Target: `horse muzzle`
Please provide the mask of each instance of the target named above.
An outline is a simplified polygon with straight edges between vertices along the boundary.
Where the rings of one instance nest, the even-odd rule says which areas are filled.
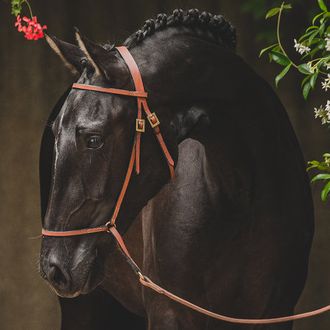
[[[101,264],[98,259],[97,247],[87,249],[82,246],[77,246],[71,253],[70,245],[64,240],[71,240],[67,238],[63,238],[59,240],[63,244],[50,244],[48,249],[47,245],[42,247],[40,259],[40,271],[41,275],[48,283],[56,294],[62,297],[71,298],[75,297],[81,294],[86,294],[93,290],[102,280]]]

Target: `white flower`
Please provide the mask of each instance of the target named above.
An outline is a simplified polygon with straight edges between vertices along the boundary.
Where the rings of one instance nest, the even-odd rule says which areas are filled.
[[[325,109],[328,113],[328,116],[330,116],[330,100],[328,100],[326,105]]]
[[[328,51],[330,51],[330,39],[328,36],[326,39],[325,37],[326,44],[325,49]]]
[[[324,81],[322,83],[322,90],[323,88],[326,92],[329,88],[330,90],[330,74],[328,74],[328,77],[324,79]]]
[[[294,39],[294,46],[297,52],[302,55],[305,53],[311,52],[309,51],[312,50],[308,47],[302,44],[298,43],[296,39]]]
[[[328,100],[325,109],[322,104],[319,108],[314,108],[315,119],[316,118],[320,118],[321,120],[322,125],[330,123],[330,101]]]

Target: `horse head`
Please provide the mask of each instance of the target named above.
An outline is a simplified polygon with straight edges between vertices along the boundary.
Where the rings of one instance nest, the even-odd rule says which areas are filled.
[[[52,167],[52,178],[46,211],[43,222],[43,227],[56,231],[95,227],[103,225],[112,214],[124,180],[134,141],[137,109],[136,98],[82,90],[72,89],[68,94],[58,114],[51,124],[51,128],[54,138],[54,145]],[[104,258],[112,243],[105,234],[99,235],[92,234],[78,237],[43,237],[42,243],[40,267],[42,276],[47,280],[59,295],[69,297],[88,292],[94,288],[102,281]],[[50,45],[72,71],[79,74],[78,84],[134,90],[134,85],[128,67],[115,48],[111,46],[101,46],[88,40],[77,31],[76,35],[79,46],[72,45],[56,38],[47,36],[47,40]],[[142,169],[140,174],[133,173],[122,207],[118,216],[118,229],[124,233],[138,213],[147,202],[170,178],[167,166],[163,159],[151,130],[147,129],[142,138],[141,159]],[[158,107],[156,102],[152,102],[153,111],[157,109],[161,119],[167,142],[172,154],[176,154],[175,133],[166,116]],[[147,82],[150,73],[145,70],[141,73]]]

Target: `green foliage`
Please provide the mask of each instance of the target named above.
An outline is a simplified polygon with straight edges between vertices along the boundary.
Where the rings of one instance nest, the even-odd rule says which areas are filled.
[[[312,182],[322,181],[324,184],[323,188],[321,192],[321,197],[322,201],[326,201],[327,198],[330,192],[330,154],[326,152],[323,156],[323,161],[319,161],[315,160],[311,161],[308,162],[309,168],[308,166],[307,170],[315,169],[323,172],[314,176],[311,181]]]
[[[328,11],[327,7],[324,2],[323,0],[318,0],[318,2],[319,6],[322,11],[327,12]]]
[[[275,83],[277,87],[279,83],[287,74],[291,68],[295,68],[302,76],[301,88],[304,99],[306,100],[312,90],[316,87],[318,80],[322,79],[322,87],[326,92],[330,87],[330,14],[324,0],[317,0],[319,11],[313,18],[311,24],[305,30],[298,40],[294,39],[294,47],[300,55],[300,63],[295,63],[288,55],[282,44],[280,35],[281,19],[283,12],[292,8],[292,6],[283,2],[280,7],[275,7],[269,10],[266,15],[266,19],[277,16],[276,35],[277,42],[261,50],[260,55],[268,54],[270,61],[285,67],[275,78]],[[321,199],[325,202],[330,192],[330,154],[326,152],[323,156],[323,161],[314,160],[309,162],[307,170],[313,170],[318,171],[311,181],[316,182],[322,181],[324,184],[321,194]],[[321,106],[315,109],[315,118],[320,118],[323,124],[330,124],[330,99],[325,106]]]
[[[280,12],[280,8],[276,7],[277,8],[273,8],[268,11],[266,15],[266,19],[267,19],[276,15]]]
[[[289,68],[294,67],[301,73],[308,76],[308,78],[304,77],[302,85],[302,90],[304,98],[306,99],[310,92],[314,88],[319,75],[325,74],[325,67],[328,68],[330,60],[330,55],[326,40],[330,33],[330,28],[329,24],[330,14],[323,0],[318,0],[319,7],[323,11],[313,17],[312,25],[307,28],[302,36],[298,39],[298,43],[295,39],[295,48],[302,56],[303,63],[299,64],[295,64],[288,56],[281,43],[280,34],[280,30],[281,16],[284,10],[292,9],[292,6],[283,2],[281,6],[270,9],[266,15],[266,19],[277,16],[277,43],[267,47],[261,50],[260,55],[261,56],[266,53],[268,53],[270,60],[275,62],[283,66],[287,67],[291,64]],[[282,79],[289,70],[283,70],[275,79],[276,85]],[[316,55],[321,57],[314,59]]]
[[[270,9],[267,13],[265,18],[267,19],[272,17],[280,13],[281,10],[290,9],[292,9],[292,5],[290,4],[285,4],[281,7],[277,7]]]
[[[22,3],[26,0],[11,0],[11,13],[15,16],[19,15],[21,13],[22,9]]]
[[[279,51],[271,50],[270,52],[269,50],[269,55],[270,61],[274,61],[278,64],[284,66],[288,66],[290,64],[290,60],[289,59],[286,55]]]
[[[285,78],[284,77],[289,71],[292,65],[293,64],[289,63],[275,78],[275,83],[277,87],[281,79]]]
[[[32,19],[33,15],[32,10],[30,5],[28,1],[29,0],[11,0],[11,13],[15,16],[21,15],[22,9],[23,4],[25,4],[27,7],[31,17]]]

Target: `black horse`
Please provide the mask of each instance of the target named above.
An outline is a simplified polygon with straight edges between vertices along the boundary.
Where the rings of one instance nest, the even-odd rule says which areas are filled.
[[[265,318],[292,314],[305,282],[313,230],[313,206],[302,153],[284,108],[272,90],[234,51],[236,41],[234,28],[221,16],[195,10],[176,10],[169,16],[163,14],[145,22],[144,26],[125,41],[141,72],[149,98],[149,105],[159,116],[164,137],[176,164],[176,178],[171,182],[166,163],[150,128],[142,136],[141,173],[133,176],[117,221],[118,227],[144,274],[174,293],[210,310],[232,316],[248,318]],[[43,227],[52,230],[66,230],[103,225],[111,214],[124,179],[134,137],[136,100],[129,97],[68,89],[55,108],[44,133],[41,150],[41,192]],[[249,326],[228,324],[208,318],[141,287],[110,235],[104,233],[73,237],[43,237],[40,260],[40,273],[59,296],[62,310],[62,329],[292,329],[291,323],[268,326]],[[47,36],[49,43],[70,69],[80,74],[79,83],[132,90],[134,85],[127,67],[112,44],[98,45],[77,33],[79,47]]]

